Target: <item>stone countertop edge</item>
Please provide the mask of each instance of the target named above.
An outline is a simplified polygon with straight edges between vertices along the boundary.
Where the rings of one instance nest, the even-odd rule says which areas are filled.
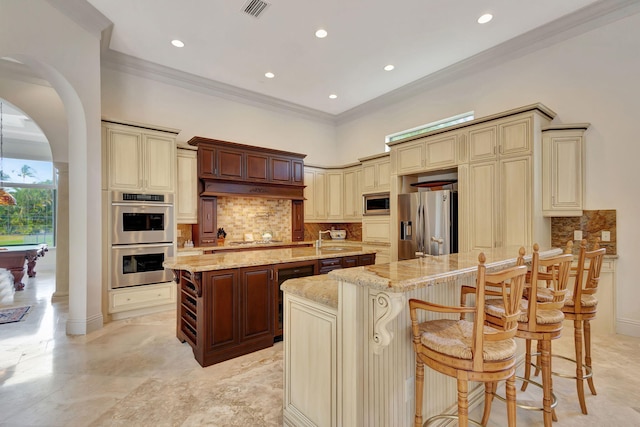
[[[283,292],[292,294],[329,307],[336,309],[338,308],[338,281],[325,275],[318,275],[286,280],[280,287]]]
[[[477,271],[479,251],[472,251],[467,253],[438,256],[429,256],[422,258],[384,264],[330,271],[329,275],[339,281],[347,282],[359,286],[368,287],[376,290],[399,293],[408,292],[420,288],[474,276]],[[487,257],[487,273],[514,265],[517,257],[517,249],[511,248],[499,248],[491,250],[483,251]],[[553,256],[561,254],[562,250],[558,248],[540,250],[541,257]],[[525,262],[531,262],[531,251],[526,251]]]
[[[377,250],[365,249],[360,246],[347,247],[341,250],[332,250],[330,245],[323,248],[306,247],[234,252],[215,253],[202,255],[186,255],[167,258],[163,263],[163,267],[176,270],[184,270],[192,273],[248,267],[268,265],[284,264],[293,262],[308,261],[330,258],[371,254],[375,254]]]

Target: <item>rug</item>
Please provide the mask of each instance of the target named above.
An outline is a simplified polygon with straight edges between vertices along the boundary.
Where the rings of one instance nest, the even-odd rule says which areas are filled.
[[[32,306],[26,306],[22,307],[16,307],[4,309],[0,309],[0,324],[16,322],[22,321],[24,319],[31,307]]]

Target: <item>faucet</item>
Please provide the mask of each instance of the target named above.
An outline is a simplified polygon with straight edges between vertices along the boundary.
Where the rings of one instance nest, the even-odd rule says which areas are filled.
[[[316,246],[317,248],[321,248],[322,244],[322,234],[325,233],[330,233],[330,230],[327,230],[323,231],[319,231],[319,239],[317,241]]]

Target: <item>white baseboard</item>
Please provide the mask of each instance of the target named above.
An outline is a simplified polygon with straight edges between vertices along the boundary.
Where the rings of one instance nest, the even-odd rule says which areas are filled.
[[[627,319],[617,318],[616,321],[616,333],[636,337],[640,337],[640,321],[632,319]]]
[[[66,325],[66,331],[67,335],[85,335],[92,332],[96,331],[102,328],[103,324],[103,317],[101,313],[86,319],[68,319]]]

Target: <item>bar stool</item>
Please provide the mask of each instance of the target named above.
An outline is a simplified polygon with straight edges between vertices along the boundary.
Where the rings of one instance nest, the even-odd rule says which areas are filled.
[[[437,415],[428,419],[426,425],[440,418],[458,418],[459,426],[467,427],[469,422],[480,425],[468,417],[468,381],[476,381],[485,382],[485,388],[497,381],[506,380],[506,393],[508,420],[509,427],[516,426],[515,388],[515,359],[516,345],[513,338],[517,328],[517,319],[520,314],[519,305],[523,290],[526,267],[517,266],[491,273],[486,273],[485,254],[480,253],[477,274],[476,298],[479,303],[474,307],[455,307],[439,305],[415,299],[409,301],[410,313],[412,324],[413,343],[416,356],[415,405],[415,427],[422,426],[422,413],[424,374],[424,364],[445,375],[456,378],[458,391],[458,416],[446,415]],[[490,327],[484,325],[485,314],[484,305],[486,285],[498,289],[505,303],[502,326]],[[418,309],[441,313],[474,314],[474,321],[469,321],[462,319],[444,319],[428,321],[420,323],[418,319]]]
[[[592,395],[597,395],[593,380],[591,352],[591,336],[590,321],[596,317],[597,305],[598,301],[595,295],[598,286],[603,259],[606,252],[606,248],[600,248],[598,238],[592,251],[587,251],[587,241],[582,239],[576,268],[572,270],[571,277],[575,277],[575,282],[573,288],[568,294],[562,310],[566,319],[573,320],[574,326],[575,360],[567,357],[558,355],[557,357],[574,362],[576,366],[576,376],[554,373],[558,376],[576,379],[577,392],[582,413],[588,415],[584,392],[584,380],[587,380]],[[571,253],[573,242],[569,241],[566,252]],[[584,330],[584,345],[583,342],[583,328]],[[584,360],[583,357],[583,344],[584,346]]]

